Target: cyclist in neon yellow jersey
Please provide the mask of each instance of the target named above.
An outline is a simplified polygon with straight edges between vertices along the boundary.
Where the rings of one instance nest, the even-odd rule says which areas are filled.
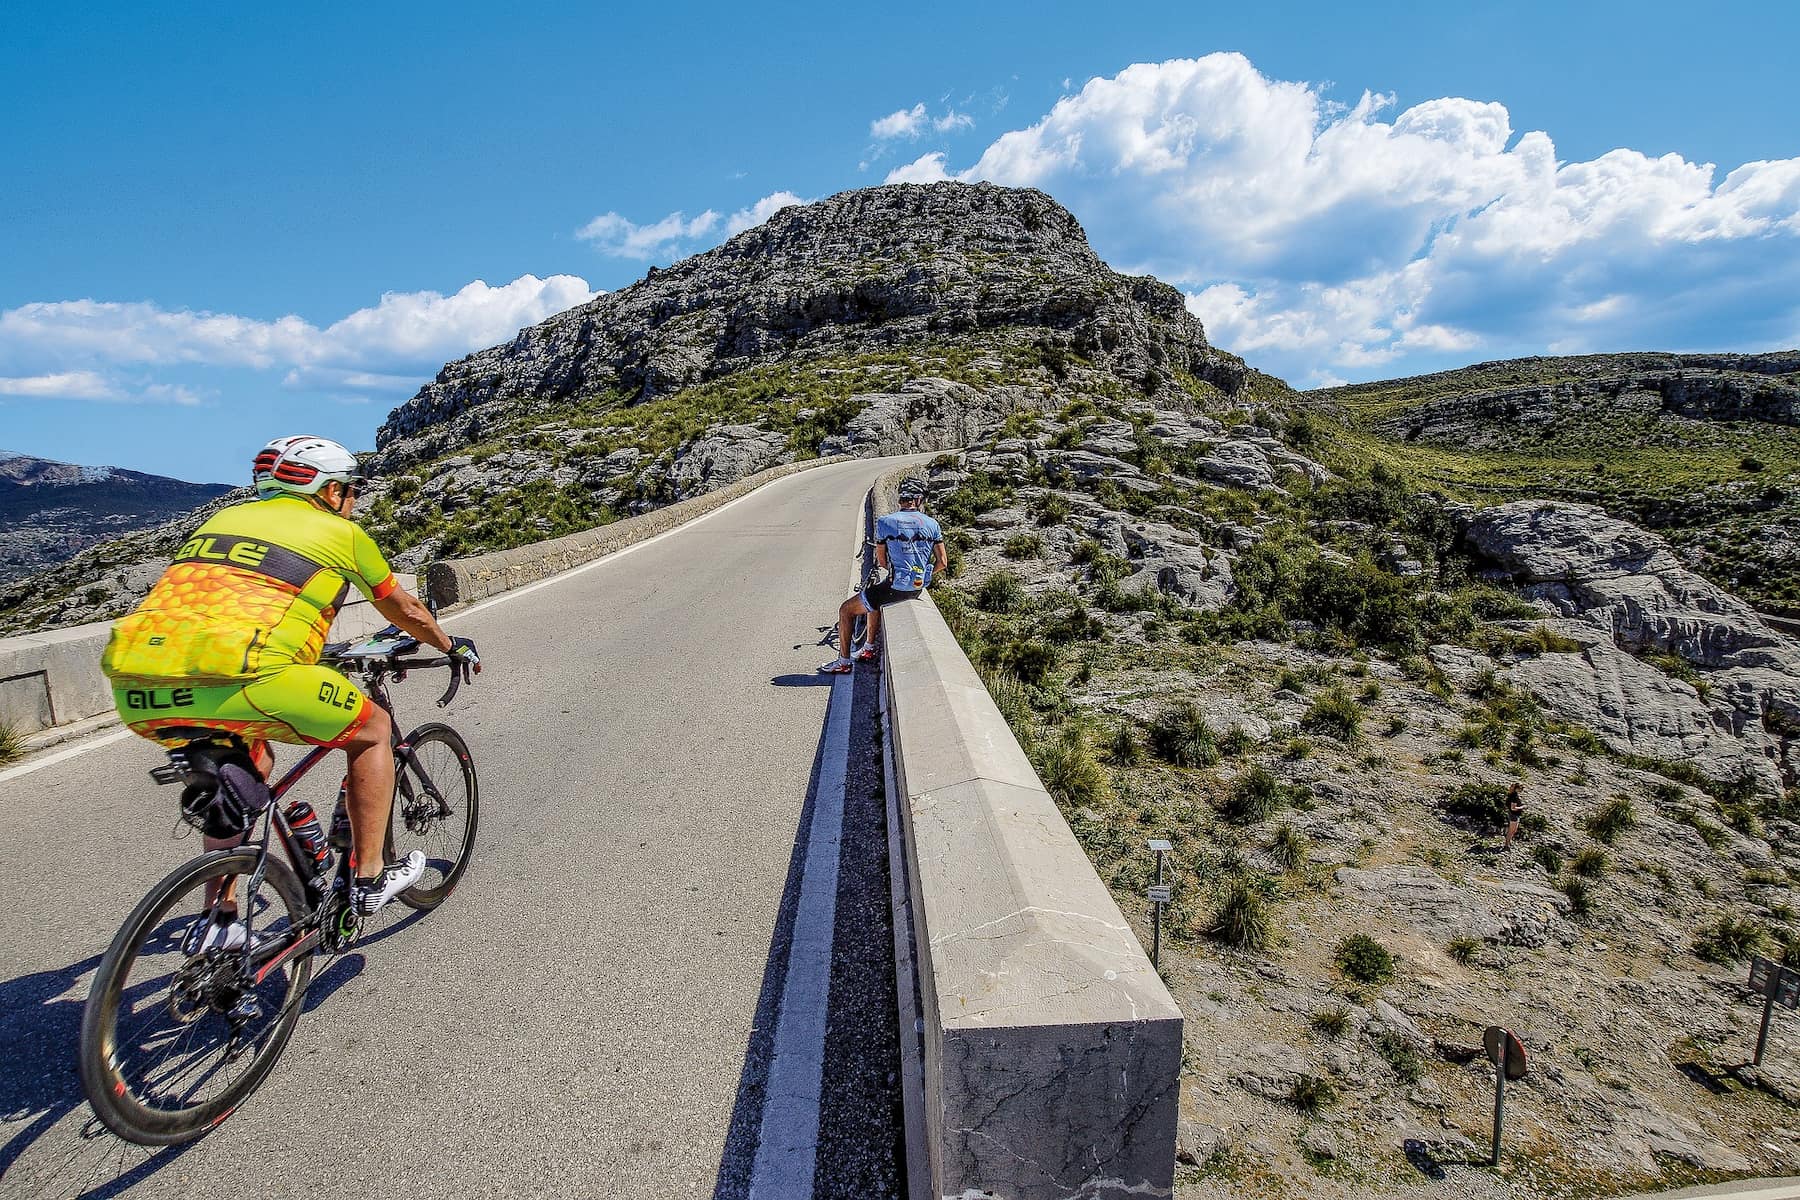
[[[273,440],[253,460],[258,499],[222,509],[194,532],[142,604],[115,625],[102,661],[123,721],[138,735],[169,744],[183,740],[164,731],[205,726],[235,733],[252,745],[256,766],[267,776],[274,762],[267,741],[342,747],[347,755],[356,908],[367,916],[420,879],[427,864],[422,850],[396,862],[383,862],[395,779],[390,717],[343,675],[317,663],[331,622],[350,586],[362,591],[382,616],[408,634],[479,669],[479,655],[470,639],[448,636],[422,602],[401,588],[370,536],[348,518],[362,477],[355,457],[341,445],[319,437],[301,436]],[[243,926],[228,911],[207,943],[229,949],[241,943]]]

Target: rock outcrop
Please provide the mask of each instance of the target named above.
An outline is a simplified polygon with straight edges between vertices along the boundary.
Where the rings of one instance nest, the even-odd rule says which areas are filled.
[[[1239,391],[1252,374],[1240,361],[1212,350],[1177,290],[1155,280],[1117,275],[1095,255],[1076,219],[1046,195],[1026,189],[946,183],[878,186],[783,210],[718,247],[523,331],[509,343],[447,365],[430,385],[393,412],[376,437],[382,465],[393,468],[446,454],[523,409],[611,398],[642,404],[759,364],[976,342],[998,334],[1031,345],[1053,371],[1066,371],[1075,360],[1153,394],[1174,390],[1183,375],[1229,395]],[[911,431],[910,409],[920,403],[947,423],[985,417],[978,396],[939,389],[936,394],[871,392],[858,407],[877,411],[831,449],[903,448],[951,438]]]
[[[1493,574],[1562,619],[1552,630],[1581,643],[1580,653],[1540,655],[1513,665],[1510,674],[1564,718],[1588,727],[1622,752],[1694,763],[1716,779],[1751,775],[1773,792],[1800,781],[1800,644],[1776,630],[1746,604],[1684,567],[1663,539],[1588,506],[1521,501],[1478,511],[1464,534],[1470,550],[1493,566]],[[1695,677],[1684,681],[1642,659],[1668,655],[1676,669]]]

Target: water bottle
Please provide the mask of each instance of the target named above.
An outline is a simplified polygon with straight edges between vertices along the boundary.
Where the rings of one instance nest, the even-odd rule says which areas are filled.
[[[329,864],[330,853],[325,836],[315,811],[308,803],[297,799],[286,808],[286,817],[300,851],[303,868],[310,862],[310,874],[314,877],[323,874]]]

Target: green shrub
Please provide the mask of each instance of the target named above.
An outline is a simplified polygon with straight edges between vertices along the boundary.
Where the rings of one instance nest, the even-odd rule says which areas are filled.
[[[1209,933],[1224,944],[1242,950],[1255,952],[1267,949],[1272,939],[1272,924],[1268,900],[1251,881],[1240,876],[1227,884],[1216,907]]]
[[[1358,734],[1362,717],[1361,711],[1341,685],[1335,685],[1316,696],[1301,721],[1305,728],[1345,741],[1354,740]]]
[[[1672,781],[1664,780],[1658,782],[1651,787],[1650,792],[1653,799],[1659,803],[1667,805],[1681,802],[1685,794],[1681,785]]]
[[[1556,634],[1545,625],[1538,625],[1527,635],[1530,646],[1538,653],[1579,653],[1584,646],[1578,641]]]
[[[1535,862],[1549,875],[1554,877],[1561,871],[1563,863],[1561,855],[1556,848],[1547,844],[1539,844],[1533,848],[1532,855]]]
[[[1563,879],[1557,886],[1570,904],[1572,913],[1578,917],[1587,916],[1592,910],[1592,894],[1590,886],[1585,879],[1577,876]]]
[[[1566,735],[1566,739],[1571,748],[1579,752],[1594,755],[1604,754],[1606,748],[1605,744],[1593,731],[1577,726]]]
[[[1496,783],[1469,782],[1458,786],[1441,803],[1447,811],[1481,825],[1501,826],[1508,818],[1508,790]]]
[[[1300,1074],[1291,1085],[1289,1100],[1302,1114],[1313,1115],[1337,1103],[1339,1095],[1336,1085],[1329,1077],[1309,1074]]]
[[[1002,614],[1022,611],[1027,605],[1027,597],[1021,582],[1009,571],[1001,570],[989,575],[981,584],[976,594],[975,601],[978,607],[988,612]]]
[[[1266,820],[1287,803],[1287,790],[1276,778],[1260,765],[1254,765],[1235,780],[1222,806],[1222,811],[1228,820],[1240,824],[1249,824]]]
[[[1520,829],[1522,833],[1532,835],[1539,835],[1547,832],[1550,826],[1548,818],[1540,812],[1528,811],[1520,817]]]
[[[1706,845],[1716,851],[1724,849],[1729,843],[1730,837],[1722,827],[1705,819],[1696,812],[1691,811],[1683,815],[1681,819],[1691,826]]]
[[[1468,964],[1482,947],[1482,941],[1474,937],[1465,935],[1454,938],[1448,945],[1447,951],[1451,958],[1462,964]]]
[[[1064,523],[1071,511],[1069,503],[1061,496],[1054,493],[1047,493],[1032,507],[1036,522],[1041,528]]]
[[[1039,744],[1035,758],[1041,781],[1054,798],[1070,807],[1099,804],[1111,800],[1113,792],[1109,776],[1094,754],[1084,730],[1079,724],[1071,723],[1064,727],[1059,737]]]
[[[1389,718],[1386,729],[1387,736],[1393,737],[1405,732],[1410,728],[1410,722],[1407,717],[1396,714]]]
[[[1379,683],[1373,680],[1367,680],[1359,690],[1357,699],[1365,704],[1373,703],[1379,700],[1383,693]]]
[[[1351,1012],[1347,1006],[1339,1004],[1328,1008],[1321,1009],[1313,1013],[1310,1019],[1311,1027],[1321,1033],[1333,1038],[1342,1037],[1348,1030]]]
[[[999,648],[997,659],[1000,667],[1027,684],[1042,685],[1057,663],[1058,657],[1055,648],[1047,643],[1033,639],[1012,639]]]
[[[1276,691],[1288,691],[1298,694],[1304,694],[1307,688],[1306,680],[1290,668],[1283,667],[1274,684]]]
[[[1401,1082],[1410,1085],[1418,1082],[1424,1074],[1424,1063],[1410,1041],[1392,1030],[1384,1030],[1372,1039],[1373,1046],[1377,1053],[1390,1067]]]
[[[1764,829],[1760,819],[1752,805],[1744,802],[1721,803],[1720,810],[1728,825],[1742,833],[1754,837],[1763,837]]]
[[[1608,855],[1597,847],[1586,847],[1574,855],[1570,862],[1570,868],[1577,875],[1587,878],[1597,878],[1603,875],[1609,865]]]
[[[1284,822],[1276,827],[1269,849],[1272,858],[1286,870],[1293,870],[1304,861],[1309,845],[1308,839],[1290,823]]]
[[[1254,748],[1255,741],[1241,725],[1234,724],[1219,738],[1219,749],[1224,756],[1233,758],[1240,757]]]
[[[1615,842],[1619,835],[1635,827],[1637,823],[1634,805],[1629,797],[1624,795],[1615,795],[1585,820],[1583,826],[1589,834],[1599,841],[1609,845]]]
[[[1336,949],[1334,960],[1338,968],[1346,978],[1360,984],[1377,985],[1391,980],[1395,973],[1395,961],[1391,953],[1379,942],[1367,934],[1356,933],[1342,940]]]
[[[0,720],[0,765],[13,762],[23,756],[25,747],[23,735],[8,723]]]
[[[1006,558],[1016,560],[1038,558],[1042,556],[1043,548],[1043,540],[1039,535],[1032,533],[1020,533],[1009,537],[1003,545],[1002,552]]]
[[[1217,763],[1221,755],[1216,736],[1198,708],[1190,702],[1184,702],[1165,709],[1157,716],[1149,731],[1151,745],[1155,752],[1166,761],[1178,766],[1193,767],[1208,767]]]
[[[1129,722],[1120,721],[1115,727],[1107,742],[1107,752],[1112,761],[1121,766],[1128,766],[1136,763],[1140,756],[1140,748]]]
[[[1767,949],[1771,941],[1768,931],[1761,923],[1749,918],[1737,919],[1726,913],[1696,933],[1693,950],[1696,956],[1713,963],[1727,965],[1745,960]]]

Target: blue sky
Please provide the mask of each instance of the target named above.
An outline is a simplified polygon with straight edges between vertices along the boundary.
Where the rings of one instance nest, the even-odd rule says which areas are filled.
[[[783,202],[896,179],[984,178],[1043,187],[1076,212],[1103,258],[1180,286],[1217,343],[1303,385],[1404,374],[1506,355],[1640,348],[1763,349],[1800,343],[1800,135],[1787,58],[1800,30],[1793,4],[1146,5],[918,4],[880,13],[863,6],[481,6],[446,2],[318,9],[18,2],[0,13],[0,449],[207,479],[238,480],[253,449],[272,435],[313,430],[368,449],[380,420],[448,360],[728,235]]]

